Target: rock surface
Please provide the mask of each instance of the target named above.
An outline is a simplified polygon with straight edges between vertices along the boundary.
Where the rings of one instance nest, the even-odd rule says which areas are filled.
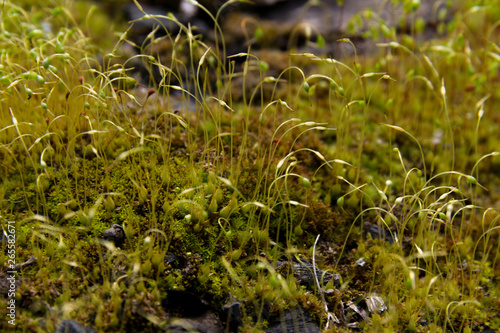
[[[222,313],[226,323],[229,332],[233,332],[236,333],[243,324],[242,315],[242,305],[240,301],[236,300],[232,300],[226,304],[222,307]]]
[[[98,333],[95,329],[87,327],[74,320],[63,320],[59,326],[57,328],[55,332],[58,333]]]
[[[174,319],[170,320],[167,329],[168,332],[188,332],[211,333],[217,333],[225,331],[221,321],[214,312],[210,310],[208,304],[196,296],[190,293],[181,291],[172,290],[168,292],[167,297],[162,303],[163,308],[167,313],[171,314]]]
[[[125,240],[125,233],[123,227],[117,224],[113,224],[112,227],[106,230],[101,237],[103,239],[109,241],[114,242],[115,246],[120,247],[118,246],[124,245],[123,244]]]
[[[291,333],[320,333],[319,327],[308,315],[304,313],[303,309],[299,307],[295,307],[284,311],[283,315],[277,317],[270,321],[269,327],[266,331],[266,333],[280,333],[284,332]]]
[[[298,259],[294,258],[293,262],[285,261],[278,261],[277,264],[276,270],[282,274],[287,275],[289,269],[300,283],[310,287],[316,288],[316,284],[314,275],[313,266],[308,260],[302,258]],[[337,274],[333,274],[322,270],[316,267],[316,274],[318,278],[318,282],[323,286],[333,279],[333,282],[336,287],[340,287],[340,276]]]
[[[229,5],[222,7],[225,1],[219,0],[199,0],[198,3],[218,18],[230,54],[245,51],[249,43],[258,48],[274,48],[285,49],[291,46],[299,46],[309,39],[314,40],[319,33],[326,41],[325,47],[327,52],[340,51],[336,40],[345,37],[351,37],[347,31],[351,20],[359,13],[363,11],[372,11],[370,22],[384,20],[389,27],[399,26],[409,30],[412,18],[417,16],[424,18],[428,27],[434,27],[442,10],[451,11],[446,5],[435,0],[422,0],[415,11],[390,1],[376,0],[367,0],[345,1],[341,7],[336,1],[278,0],[255,0],[251,2],[235,2]],[[205,11],[186,0],[182,0],[174,4],[167,5],[160,3],[144,3],[143,9],[146,13],[166,16],[169,12],[181,23],[186,26],[190,24],[194,32],[213,38],[214,21]],[[145,15],[132,3],[126,6],[126,16],[131,20],[136,20],[134,28],[130,33],[143,40],[152,29],[154,25],[163,24],[169,32],[175,32],[179,30],[179,26],[172,20],[163,18],[143,20],[138,20]],[[253,38],[258,26],[265,33],[259,38]],[[366,24],[362,23],[362,29],[366,29]]]
[[[396,232],[392,232],[376,224],[372,224],[366,221],[363,227],[365,231],[366,232],[370,234],[373,239],[380,239],[392,244],[397,240],[397,234]]]

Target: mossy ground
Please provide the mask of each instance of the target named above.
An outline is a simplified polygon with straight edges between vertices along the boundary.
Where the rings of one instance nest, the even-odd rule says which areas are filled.
[[[339,60],[294,50],[278,53],[258,50],[227,59],[202,36],[193,36],[187,27],[177,36],[149,36],[154,45],[140,48],[135,55],[125,56],[128,35],[104,29],[107,15],[97,7],[88,12],[86,3],[55,2],[51,7],[24,6],[6,1],[2,5],[0,145],[1,169],[0,214],[4,231],[8,221],[16,221],[16,264],[35,256],[37,264],[21,269],[16,287],[17,331],[53,331],[62,319],[71,318],[102,331],[158,331],[173,316],[162,305],[170,290],[184,290],[203,298],[217,311],[231,296],[245,301],[243,311],[244,332],[265,328],[270,317],[298,304],[324,328],[327,318],[321,295],[325,293],[327,308],[345,323],[357,322],[366,331],[479,331],[484,328],[500,329],[498,276],[500,187],[498,92],[500,49],[496,29],[500,13],[495,5],[477,6],[470,0],[458,8],[453,21],[439,22],[435,39],[420,43],[419,18],[408,36],[379,22],[364,36],[384,43],[377,52]],[[290,272],[275,271],[275,262],[298,256],[311,260],[317,234],[322,236],[314,252],[318,268],[341,275],[341,286],[302,286]],[[343,318],[342,303],[359,302],[371,293],[381,296],[389,309],[364,322],[355,316]],[[127,239],[119,249],[98,237],[113,224],[123,225]],[[364,228],[373,224],[390,231],[395,243],[374,238]],[[133,63],[150,72],[150,81],[138,83]],[[8,249],[1,252],[0,265],[7,270]],[[349,331],[345,325],[330,325],[329,331]],[[7,308],[0,306],[0,317],[6,318]],[[13,328],[4,320],[3,329]],[[127,29],[117,23],[116,31]]]

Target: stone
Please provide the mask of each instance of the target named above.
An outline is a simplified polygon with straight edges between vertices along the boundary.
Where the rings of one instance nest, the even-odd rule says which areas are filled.
[[[270,320],[269,327],[265,332],[268,333],[280,333],[284,332],[291,333],[319,333],[320,331],[318,324],[313,321],[304,311],[301,307],[295,307],[284,311],[283,314],[277,317],[272,320]]]
[[[162,308],[174,319],[170,321],[167,327],[167,331],[172,333],[177,332],[219,333],[225,331],[221,321],[209,307],[206,302],[195,295],[188,292],[176,290],[169,290],[166,299],[162,301]]]
[[[124,244],[125,238],[125,233],[123,227],[117,224],[113,224],[111,228],[107,229],[100,238],[104,239],[105,240],[113,242],[115,246],[119,247]]]
[[[229,332],[233,332],[235,333],[239,331],[239,327],[243,326],[242,313],[242,307],[240,301],[236,300],[232,300],[226,304],[222,308],[223,317],[227,326],[228,326]]]
[[[63,320],[59,326],[57,328],[55,332],[58,333],[98,333],[95,329],[87,327],[74,320]]]
[[[260,26],[271,26],[274,32],[272,47],[279,48],[286,48],[293,33],[304,38],[305,29],[295,29],[299,26],[313,26],[311,33],[320,33],[327,41],[327,48],[340,48],[335,41],[340,38],[351,37],[347,32],[349,23],[359,12],[369,10],[373,12],[372,16],[383,19],[389,27],[395,27],[410,26],[410,20],[413,15],[406,15],[403,6],[392,1],[374,0],[367,0],[345,1],[341,7],[333,0],[329,1],[321,0],[316,1],[300,0],[256,0],[244,2],[235,2],[227,6],[217,14],[218,10],[226,3],[222,0],[199,0],[198,3],[214,15],[218,15],[218,22],[222,27],[226,40],[234,40],[243,53],[247,48],[242,41],[242,32],[241,22],[248,19],[258,22]],[[144,11],[150,14],[167,15],[170,11],[182,24],[194,26],[203,34],[210,33],[214,25],[212,18],[203,10],[186,0],[176,0],[174,6],[151,1],[142,5]],[[415,14],[425,20],[428,26],[435,26],[438,21],[439,12],[444,9],[448,12],[448,16],[454,10],[443,3],[439,3],[435,0],[422,0]],[[151,19],[147,20],[137,20],[145,15],[131,2],[125,9],[126,15],[130,20],[136,20],[130,33],[135,34],[139,31],[139,35],[145,37],[158,22]],[[175,32],[180,29],[172,20],[164,19],[159,19],[169,32]],[[401,25],[401,18],[406,18],[406,24]],[[235,32],[237,36],[230,38]]]
[[[364,230],[371,235],[373,239],[380,239],[385,241],[391,244],[395,243],[397,237],[396,233],[392,233],[388,230],[380,227],[376,224],[372,224],[368,222],[367,221],[364,225]]]
[[[313,268],[313,266],[307,259],[303,258],[293,258],[293,261],[278,261],[277,263],[276,270],[281,273],[285,275],[287,274],[287,270],[291,269],[291,271],[298,282],[304,285],[311,287],[316,285]],[[318,278],[318,282],[323,286],[327,284],[331,279],[334,279],[334,285],[339,286],[340,284],[340,275],[327,272],[320,269],[316,267],[316,273]]]

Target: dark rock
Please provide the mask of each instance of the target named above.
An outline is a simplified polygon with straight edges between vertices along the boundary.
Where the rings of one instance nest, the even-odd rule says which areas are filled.
[[[195,295],[184,291],[171,290],[167,292],[167,298],[162,302],[162,306],[169,315],[174,318],[167,327],[167,331],[172,333],[183,332],[215,333],[224,332],[223,326],[219,318],[210,309],[207,303]]]
[[[367,221],[364,225],[364,230],[371,235],[373,239],[381,239],[391,244],[395,243],[396,239],[396,234],[392,233],[388,230],[380,227],[376,224],[372,224],[368,222]]]
[[[58,326],[55,332],[58,333],[98,333],[95,329],[87,327],[74,320],[63,320],[60,325],[61,326]]]
[[[355,43],[358,54],[375,48],[375,43],[364,40],[357,31],[356,36],[348,32],[349,23],[360,12],[370,10],[385,21],[389,27],[397,27],[404,30],[411,26],[410,21],[412,15],[405,15],[403,7],[400,3],[396,4],[392,1],[370,0],[345,1],[343,6],[339,6],[336,1],[326,1],[288,0],[283,1],[269,0],[261,0],[256,3],[252,1],[253,5],[238,2],[221,12],[219,18],[226,40],[233,41],[233,45],[226,45],[229,50],[236,48],[240,43],[240,51],[234,49],[234,53],[247,51],[244,42],[249,42],[245,36],[243,30],[237,23],[247,21],[257,21],[259,26],[263,28],[265,34],[260,42],[252,41],[253,49],[261,47],[286,49],[290,46],[300,48],[304,46],[315,48],[308,40],[315,40],[316,33],[324,37],[326,42],[325,47],[321,51],[338,55],[351,55],[353,51],[350,45],[335,42],[340,38],[348,37]],[[415,14],[425,19],[429,30],[435,30],[439,10],[447,6],[443,4],[437,4],[437,0],[423,0]],[[207,0],[209,2],[221,5],[222,2]],[[271,36],[266,44],[266,32]],[[406,24],[401,24],[402,18],[406,18]],[[211,8],[214,13],[218,8]],[[371,24],[366,24],[362,30]],[[309,29],[304,27],[314,27]]]
[[[225,332],[224,328],[218,317],[211,311],[208,311],[200,316],[192,318],[181,318],[173,320],[167,327],[167,332],[174,333],[188,332],[209,333],[220,333]]]
[[[162,306],[167,312],[172,314],[177,317],[198,317],[202,315],[209,310],[208,304],[197,296],[188,292],[184,291],[174,290],[168,290],[166,299],[162,301]]]
[[[150,6],[154,5],[160,7],[165,8],[165,10],[171,10],[178,11],[181,3],[185,0],[140,0],[139,2],[143,7],[146,6]]]
[[[309,286],[313,286],[316,284],[314,275],[313,266],[308,260],[302,258],[298,259],[293,257],[293,261],[278,261],[277,264],[276,270],[281,273],[285,275],[287,274],[287,270],[291,270],[294,276],[298,281],[300,283]],[[334,279],[334,285],[340,286],[340,275],[327,272],[320,269],[316,267],[316,273],[318,278],[318,282],[323,286],[327,284],[330,280]]]
[[[117,224],[113,224],[111,228],[107,229],[100,237],[101,238],[108,241],[114,242],[115,246],[119,247],[120,246],[124,243],[125,239],[125,233],[123,227]]]
[[[257,6],[272,6],[277,4],[281,2],[281,3],[286,4],[284,3],[290,1],[288,0],[251,0],[253,1],[251,2]]]
[[[136,44],[141,45],[148,35],[155,27],[160,27],[156,33],[156,37],[162,36],[167,33],[177,33],[181,28],[177,22],[185,26],[189,23],[202,33],[208,32],[208,25],[204,22],[195,16],[198,12],[198,8],[184,1],[178,6],[169,6],[167,7],[157,3],[153,4],[141,4],[142,11],[132,2],[128,3],[124,9],[126,18],[133,22],[133,28],[129,31],[130,37]],[[144,12],[155,17],[148,18],[144,19]]]
[[[301,307],[295,307],[285,311],[278,317],[270,321],[269,327],[266,331],[266,333],[284,333],[282,332],[291,333],[320,333],[319,326],[305,313]]]
[[[198,0],[198,3],[213,15],[218,17],[218,23],[222,28],[226,42],[234,45],[225,45],[230,50],[234,49],[234,53],[246,51],[245,42],[248,42],[241,24],[245,20],[258,22],[257,26],[270,27],[269,32],[272,36],[269,45],[265,44],[259,46],[265,47],[286,49],[289,45],[292,35],[302,40],[299,44],[306,42],[310,38],[309,33],[322,35],[326,40],[326,51],[352,52],[352,48],[335,42],[338,38],[349,37],[354,41],[356,36],[349,36],[347,31],[350,21],[361,11],[369,10],[385,21],[389,27],[404,26],[401,22],[401,18],[407,18],[406,26],[410,26],[410,20],[413,15],[405,15],[403,5],[392,1],[368,0],[344,1],[343,6],[339,6],[336,1],[278,0],[269,0],[239,1],[226,5],[226,1],[218,0]],[[180,23],[186,26],[190,24],[194,31],[213,38],[213,31],[214,23],[211,17],[202,9],[186,0],[154,2],[154,1],[141,2],[144,11],[149,14],[167,16],[170,11]],[[169,33],[176,33],[180,27],[171,19],[164,18],[152,19],[140,19],[145,15],[131,2],[125,9],[127,17],[131,20],[135,20],[133,29],[128,32],[132,35],[143,36],[135,40],[140,44],[154,27],[161,25],[158,33],[165,33],[163,26]],[[429,26],[435,26],[438,21],[438,12],[447,5],[439,3],[435,0],[422,0],[416,14],[426,20]],[[308,32],[306,28],[296,29],[300,27],[315,27]],[[223,5],[224,9],[219,11]]]
[[[226,304],[222,308],[223,314],[223,318],[230,332],[238,332],[239,328],[243,325],[242,315],[241,310],[242,312],[242,307],[240,301],[236,300],[233,300]]]
[[[186,261],[185,259],[176,255],[172,253],[168,253],[165,257],[164,260],[165,264],[167,264],[177,268],[181,265]]]

